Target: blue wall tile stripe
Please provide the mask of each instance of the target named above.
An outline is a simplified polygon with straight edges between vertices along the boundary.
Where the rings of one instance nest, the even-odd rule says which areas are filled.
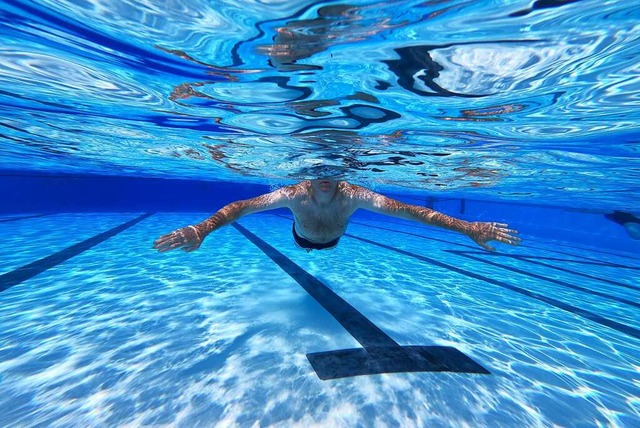
[[[15,217],[4,219],[0,219],[0,223],[9,222],[27,219],[42,217],[52,214],[38,214],[36,215],[31,215],[27,216]]]
[[[367,239],[350,234],[345,234],[345,236],[355,239],[411,257],[457,273],[501,287],[535,299],[560,309],[564,310],[620,332],[636,338],[640,339],[640,330],[636,328],[611,320],[591,312],[568,304],[541,294],[534,292],[491,278],[465,270],[455,266],[444,263],[434,259],[416,254]]]
[[[0,292],[4,291],[29,279],[77,255],[82,253],[131,227],[149,217],[154,213],[146,213],[109,230],[48,256],[4,274],[0,276]]]
[[[474,256],[464,252],[445,250],[450,253],[454,254],[479,262],[493,266],[513,272],[533,278],[551,283],[601,297],[639,308],[640,308],[640,303],[621,298],[597,291],[586,288],[550,277],[541,275],[531,272],[516,268],[511,266],[493,262],[483,258]]]
[[[289,275],[345,328],[364,348],[380,346],[399,346],[395,341],[369,320],[365,316],[321,282],[274,248],[239,224],[233,222],[234,227],[262,251],[274,262]]]

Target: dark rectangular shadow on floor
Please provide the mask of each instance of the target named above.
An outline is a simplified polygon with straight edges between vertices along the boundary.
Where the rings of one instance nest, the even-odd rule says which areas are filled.
[[[362,375],[405,372],[452,372],[485,374],[489,373],[486,369],[455,348],[446,346],[401,346],[361,313],[320,281],[307,272],[273,247],[237,223],[232,223],[234,227],[290,276],[352,335],[364,348],[357,348],[307,354],[308,359],[320,379],[327,380]]]

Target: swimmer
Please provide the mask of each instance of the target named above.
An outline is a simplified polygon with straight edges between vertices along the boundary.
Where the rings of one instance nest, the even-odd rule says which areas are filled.
[[[178,249],[190,252],[198,249],[209,234],[224,226],[229,224],[248,214],[285,207],[292,211],[294,218],[292,232],[295,243],[307,251],[335,248],[346,230],[349,219],[356,210],[363,209],[398,218],[411,220],[465,234],[477,244],[486,250],[495,251],[487,242],[495,241],[516,246],[520,241],[515,230],[509,229],[507,224],[491,222],[469,222],[446,215],[429,208],[404,203],[390,198],[363,187],[330,177],[303,181],[250,199],[235,201],[223,207],[212,216],[198,224],[186,226],[158,238],[154,243],[154,248],[161,252]]]
[[[629,237],[636,240],[640,240],[640,219],[634,215],[630,213],[616,210],[613,213],[605,214],[604,217],[622,226],[626,231]]]

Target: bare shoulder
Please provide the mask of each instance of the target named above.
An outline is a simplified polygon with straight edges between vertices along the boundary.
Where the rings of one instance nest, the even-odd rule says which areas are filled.
[[[365,187],[360,186],[347,183],[345,187],[344,193],[350,195],[356,207],[380,213],[393,215],[397,212],[404,210],[410,207],[410,206],[394,199],[381,194]]]
[[[300,198],[308,194],[311,185],[309,181],[304,181],[291,185],[285,186],[281,188],[276,190],[276,192],[280,192],[283,196],[291,200],[295,200]]]
[[[338,188],[340,192],[345,198],[354,199],[368,198],[376,193],[367,188],[344,181],[342,181],[338,184]]]
[[[344,197],[351,200],[359,206],[363,207],[376,204],[380,204],[389,199],[384,196],[365,187],[345,182],[340,182],[340,190]]]
[[[222,208],[221,211],[235,210],[239,210],[242,216],[245,215],[263,211],[286,207],[291,208],[295,203],[297,191],[296,185],[292,186],[286,186],[275,190],[249,199],[236,201]]]
[[[307,182],[302,182],[292,185],[284,186],[269,193],[265,195],[272,199],[276,199],[283,202],[290,203],[298,201],[302,198],[309,193],[309,188],[310,184]]]

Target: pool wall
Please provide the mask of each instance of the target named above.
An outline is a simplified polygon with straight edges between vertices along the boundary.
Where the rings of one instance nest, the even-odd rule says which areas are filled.
[[[233,183],[217,181],[178,180],[109,176],[32,173],[9,171],[0,174],[0,213],[105,212],[135,212],[142,211],[165,212],[214,212],[224,205],[235,200],[248,198],[270,191],[269,186],[251,183]],[[516,228],[526,237],[533,237],[537,239],[555,239],[625,251],[640,252],[640,241],[631,239],[622,226],[606,219],[603,210],[588,210],[537,204],[515,203],[508,201],[453,197],[443,194],[383,193],[408,203],[430,207],[447,214],[468,220],[499,221],[507,223]],[[376,214],[360,211],[355,216],[365,218],[384,218]]]

